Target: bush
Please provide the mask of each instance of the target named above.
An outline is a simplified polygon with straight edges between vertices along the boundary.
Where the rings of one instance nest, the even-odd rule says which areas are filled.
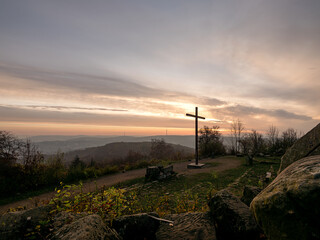
[[[47,172],[48,179],[48,183],[53,183],[55,184],[61,182],[61,179],[65,178],[67,173],[67,171],[63,163],[64,161],[64,153],[57,152],[56,155],[50,157],[46,160]]]
[[[102,175],[105,175],[119,172],[120,170],[118,166],[114,165],[112,166],[105,166],[102,170]]]
[[[5,169],[4,168],[0,168],[2,170],[0,176],[0,197],[2,198],[11,196],[17,193],[20,193],[25,191],[24,181],[24,174],[23,167],[20,165],[16,164],[9,167]]]
[[[221,134],[218,129],[220,128],[218,126],[214,126],[211,128],[207,126],[204,126],[200,131],[199,145],[200,151],[200,155],[204,157],[213,157],[218,155],[222,155],[226,153],[226,151],[222,141]]]

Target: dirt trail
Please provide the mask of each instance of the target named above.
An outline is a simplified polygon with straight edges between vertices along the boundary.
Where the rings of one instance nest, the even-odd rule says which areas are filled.
[[[220,157],[222,158],[210,159],[203,159],[199,162],[204,163],[220,163],[216,166],[212,166],[208,165],[206,167],[199,169],[187,169],[187,166],[190,162],[173,163],[173,167],[174,171],[179,174],[190,175],[200,173],[204,173],[209,172],[213,170],[219,172],[230,169],[235,168],[241,165],[241,161],[239,159],[232,157]],[[98,178],[95,182],[83,182],[83,188],[84,192],[89,192],[95,190],[97,185],[98,188],[105,186],[110,186],[129,180],[145,176],[146,169],[138,169],[136,170],[128,171],[123,173],[119,173]],[[48,201],[54,196],[55,192],[50,192],[48,193],[42,194],[31,199],[27,199],[4,205],[0,207],[0,215],[6,212],[10,208],[15,208],[19,206],[25,206],[26,208],[30,208],[34,207],[36,202],[41,203],[39,202]]]

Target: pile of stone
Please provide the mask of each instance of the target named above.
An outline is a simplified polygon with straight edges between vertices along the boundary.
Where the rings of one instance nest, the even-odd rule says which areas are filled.
[[[198,212],[192,213],[173,214],[161,218],[155,213],[144,213],[120,217],[113,220],[111,228],[106,225],[101,218],[96,214],[61,212],[54,216],[50,216],[51,206],[41,207],[29,210],[5,214],[0,219],[0,239],[4,240],[21,239],[27,239],[28,236],[33,236],[37,239],[68,240],[74,239],[83,240],[97,240],[103,239],[118,240],[122,239],[125,240],[156,239],[160,240],[177,239],[194,239],[203,240],[230,239],[244,239],[248,240],[256,238],[260,232],[247,205],[246,205],[226,191],[220,191],[210,200],[210,211],[203,213]],[[45,231],[40,231],[40,226],[45,229]],[[47,226],[42,224],[47,222]]]
[[[320,151],[320,124],[319,124],[296,142],[285,154],[282,158],[278,176],[260,193],[254,198],[250,205],[252,211],[258,224],[263,230],[268,239],[273,240],[298,240],[320,239]]]
[[[147,167],[146,172],[145,178],[147,182],[148,181],[161,180],[169,178],[175,175],[175,173],[173,170],[173,165],[170,165],[165,167],[161,166],[151,166]]]

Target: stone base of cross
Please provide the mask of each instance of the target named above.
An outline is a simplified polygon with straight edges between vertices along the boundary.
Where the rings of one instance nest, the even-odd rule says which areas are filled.
[[[204,117],[198,116],[198,107],[195,107],[195,115],[186,113],[186,116],[193,117],[195,118],[195,163],[188,164],[188,168],[193,169],[197,168],[201,168],[205,165],[203,164],[199,164],[198,147],[198,119],[205,119]]]
[[[187,168],[190,169],[196,169],[203,168],[205,165],[206,164],[198,163],[199,164],[193,163],[191,163],[187,165]]]

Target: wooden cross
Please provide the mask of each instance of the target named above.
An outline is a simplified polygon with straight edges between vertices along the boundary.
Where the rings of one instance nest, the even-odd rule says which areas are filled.
[[[188,114],[187,112],[186,116],[193,117],[195,118],[195,155],[196,165],[198,165],[198,159],[199,161],[198,152],[198,118],[202,119],[206,119],[204,117],[198,116],[198,107],[195,107],[195,115],[191,114]]]

